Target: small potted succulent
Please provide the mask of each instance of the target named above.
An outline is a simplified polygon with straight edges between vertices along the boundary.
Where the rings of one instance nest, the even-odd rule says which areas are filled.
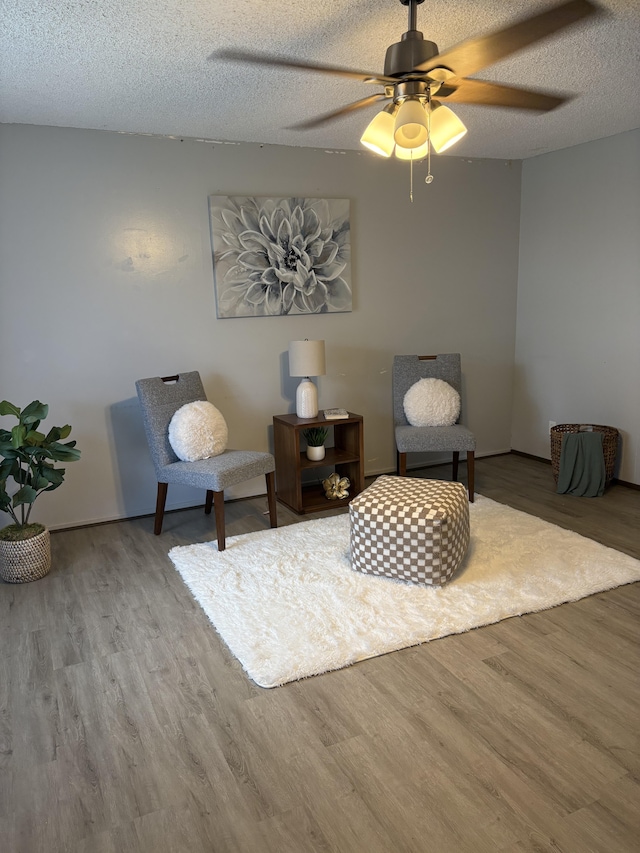
[[[307,448],[306,453],[309,460],[316,461],[322,460],[325,456],[325,449],[324,445],[328,432],[328,428],[324,427],[311,427],[302,431],[307,444]]]
[[[34,501],[42,492],[55,490],[64,480],[65,468],[55,468],[53,462],[77,460],[81,456],[75,441],[63,442],[71,431],[71,426],[53,427],[46,434],[38,430],[41,421],[48,415],[48,406],[35,399],[24,410],[5,400],[0,403],[0,415],[10,415],[18,418],[18,423],[10,430],[0,428],[0,511],[7,513],[14,522],[0,530],[0,578],[8,582],[19,583],[38,579],[47,574],[51,565],[49,532],[43,524],[29,522]],[[10,477],[13,481],[13,488],[9,491],[6,486]]]

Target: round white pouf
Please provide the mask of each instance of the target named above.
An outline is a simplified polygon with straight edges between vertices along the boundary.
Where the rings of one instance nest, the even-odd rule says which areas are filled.
[[[419,427],[430,426],[449,426],[455,424],[460,413],[460,397],[458,393],[450,384],[443,380],[435,378],[423,378],[410,387],[403,400],[405,414],[410,425]]]
[[[174,413],[169,426],[169,441],[172,448],[181,461],[196,461],[217,456],[225,451],[228,439],[228,430],[225,419],[221,413],[214,405],[207,401],[196,401],[184,405]]]

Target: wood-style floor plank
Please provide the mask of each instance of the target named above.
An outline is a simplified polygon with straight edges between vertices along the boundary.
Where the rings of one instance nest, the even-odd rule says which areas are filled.
[[[26,585],[0,585],[0,850],[15,853],[391,853],[633,853],[638,849],[640,785],[639,664],[640,584],[632,584],[578,601],[362,662],[349,668],[266,691],[255,686],[222,642],[167,557],[170,547],[215,539],[214,519],[198,509],[167,513],[162,537],[152,535],[153,519],[145,518],[53,533],[53,569],[47,577]],[[640,558],[640,491],[615,484],[597,500],[556,495],[549,464],[513,454],[476,460],[477,492]],[[227,504],[227,536],[269,528],[265,497]],[[448,478],[450,469],[443,467],[409,472],[414,476]],[[280,525],[306,521],[278,505]]]

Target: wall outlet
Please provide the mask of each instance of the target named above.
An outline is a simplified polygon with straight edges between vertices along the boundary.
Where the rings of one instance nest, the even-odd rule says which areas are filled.
[[[556,422],[551,420],[547,423],[549,423],[549,430],[556,425]]]

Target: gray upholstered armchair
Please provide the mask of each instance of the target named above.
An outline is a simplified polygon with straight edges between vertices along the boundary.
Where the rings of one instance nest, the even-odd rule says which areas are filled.
[[[136,387],[142,410],[145,429],[158,482],[154,530],[155,535],[161,534],[168,483],[177,483],[206,489],[205,513],[209,515],[214,504],[218,550],[225,550],[224,489],[255,477],[265,474],[271,528],[277,527],[277,519],[274,474],[275,460],[271,453],[245,450],[226,450],[220,455],[194,462],[180,461],[171,447],[168,434],[169,424],[175,412],[185,404],[207,399],[199,373],[195,371],[162,378],[158,377],[137,380]]]
[[[409,389],[422,378],[435,378],[447,381],[461,396],[461,360],[459,352],[429,356],[403,355],[394,357],[393,372],[393,394],[395,438],[397,451],[397,474],[406,477],[406,453],[419,452],[435,452],[444,451],[453,453],[453,479],[457,481],[459,452],[466,451],[467,457],[469,501],[474,502],[474,455],[476,443],[474,434],[467,428],[458,422],[451,426],[411,426],[406,417],[404,407],[404,398]]]

